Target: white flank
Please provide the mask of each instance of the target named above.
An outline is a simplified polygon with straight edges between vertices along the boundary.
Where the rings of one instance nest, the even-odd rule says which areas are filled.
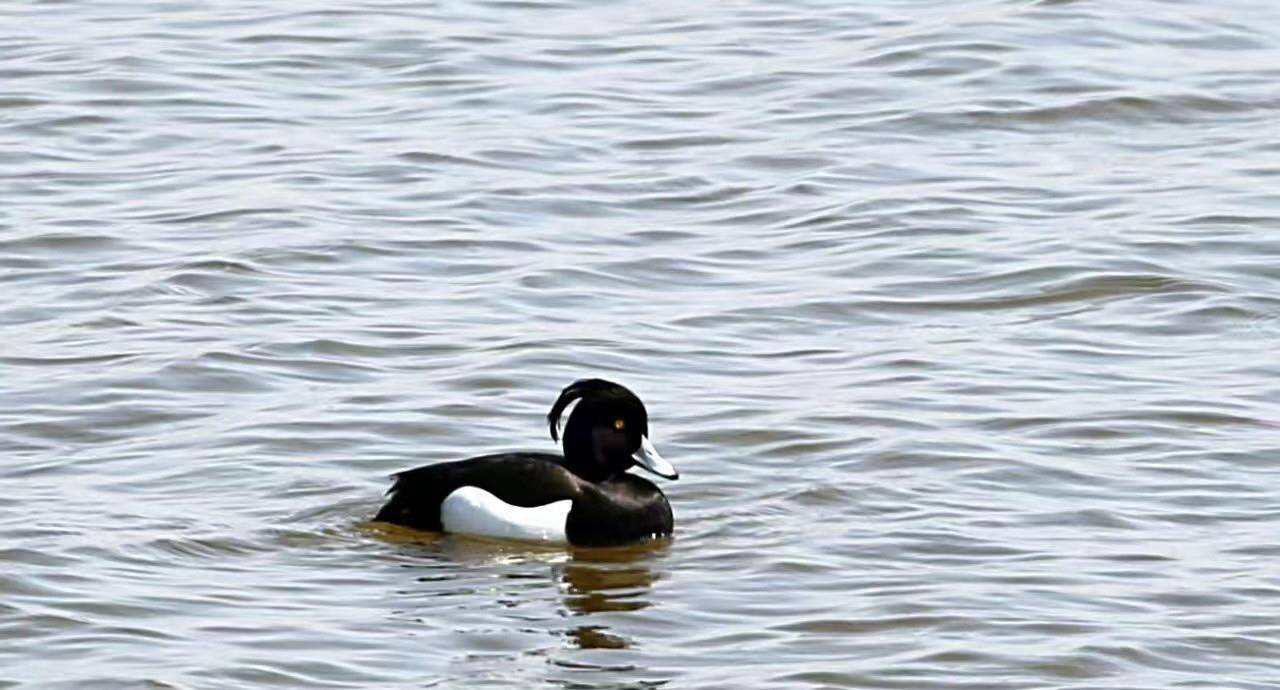
[[[446,532],[470,534],[509,539],[554,542],[568,542],[565,530],[568,513],[572,506],[572,500],[566,499],[535,507],[523,507],[507,504],[492,493],[477,487],[464,486],[449,494],[440,505],[441,524]]]

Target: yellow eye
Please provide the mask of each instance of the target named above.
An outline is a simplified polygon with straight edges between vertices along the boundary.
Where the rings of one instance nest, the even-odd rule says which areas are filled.
[[[614,428],[617,430],[625,430],[625,421],[622,419],[616,419],[614,423]]]

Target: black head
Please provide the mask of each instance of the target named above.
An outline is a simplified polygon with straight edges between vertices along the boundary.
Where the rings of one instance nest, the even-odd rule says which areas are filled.
[[[638,397],[622,385],[599,379],[582,379],[565,388],[553,405],[547,416],[553,440],[559,440],[558,427],[561,415],[573,400],[579,401],[571,413],[564,428],[563,445],[566,467],[587,481],[598,482],[622,473],[635,464],[667,478],[676,479],[678,475],[674,468],[659,456],[648,439],[648,421],[646,409]]]

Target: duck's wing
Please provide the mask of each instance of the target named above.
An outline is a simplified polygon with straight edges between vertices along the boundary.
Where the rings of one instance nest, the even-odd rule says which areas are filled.
[[[563,467],[560,456],[541,453],[505,453],[419,467],[396,474],[389,492],[390,498],[373,519],[423,530],[442,531],[441,506],[444,500],[460,488],[475,487],[491,494],[503,503],[513,506],[530,508],[575,498],[580,494],[582,481]]]

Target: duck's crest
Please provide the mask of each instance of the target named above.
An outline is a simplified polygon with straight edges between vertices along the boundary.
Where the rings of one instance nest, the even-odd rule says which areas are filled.
[[[558,424],[560,416],[573,401],[581,398],[590,393],[603,392],[614,388],[618,385],[602,379],[581,379],[564,388],[548,413],[547,418],[549,425],[550,434],[553,440],[558,442],[560,438]]]

